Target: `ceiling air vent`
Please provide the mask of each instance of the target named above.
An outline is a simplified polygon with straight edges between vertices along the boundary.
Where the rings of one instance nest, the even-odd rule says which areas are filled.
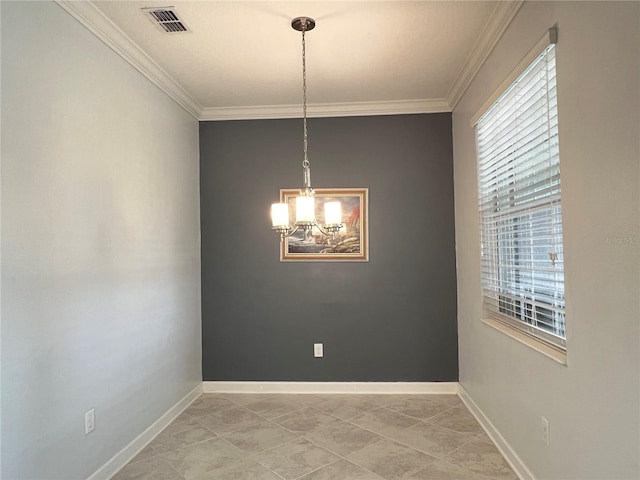
[[[189,32],[188,28],[182,20],[178,16],[172,5],[168,7],[164,7],[144,8],[142,9],[155,25],[159,26],[162,30],[168,33]]]

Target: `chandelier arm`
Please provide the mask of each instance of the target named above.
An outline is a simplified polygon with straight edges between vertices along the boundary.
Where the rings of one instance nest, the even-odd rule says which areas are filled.
[[[330,233],[324,229],[321,225],[316,222],[314,225],[321,233],[328,236]]]
[[[343,226],[342,224],[336,225],[329,227],[328,228],[325,224],[325,227],[322,226],[316,222],[315,222],[313,226],[317,228],[320,232],[326,236],[331,236],[336,239],[336,236],[339,231]]]
[[[285,232],[281,232],[282,239],[289,237],[293,235],[300,230],[300,226],[296,225],[292,230],[288,230]]]

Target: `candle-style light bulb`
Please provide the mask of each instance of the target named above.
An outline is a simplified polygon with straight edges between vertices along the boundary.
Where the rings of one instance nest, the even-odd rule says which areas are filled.
[[[324,206],[325,210],[325,215],[324,219],[326,225],[338,225],[342,223],[342,216],[341,203],[336,201],[332,202],[326,202]]]
[[[282,228],[282,227],[289,228],[289,211],[287,203],[276,203],[271,206],[272,227],[277,228],[275,227]]]
[[[307,223],[314,222],[315,218],[314,210],[315,208],[314,196],[297,196],[296,199],[296,223],[300,222]]]

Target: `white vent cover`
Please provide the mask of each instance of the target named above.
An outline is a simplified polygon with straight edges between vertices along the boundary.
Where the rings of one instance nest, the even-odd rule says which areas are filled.
[[[150,18],[153,23],[161,28],[164,32],[173,33],[188,32],[189,30],[183,21],[178,16],[173,6],[166,7],[154,7],[142,8],[143,12]]]

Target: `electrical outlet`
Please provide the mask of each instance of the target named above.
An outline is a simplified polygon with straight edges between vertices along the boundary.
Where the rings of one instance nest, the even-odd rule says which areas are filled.
[[[319,358],[323,357],[323,344],[321,343],[315,343],[314,346],[314,357]]]
[[[87,435],[92,432],[95,428],[95,411],[93,408],[86,412],[85,413],[85,435]]]
[[[542,440],[548,448],[550,445],[550,424],[549,420],[544,417],[541,417],[542,436]]]

